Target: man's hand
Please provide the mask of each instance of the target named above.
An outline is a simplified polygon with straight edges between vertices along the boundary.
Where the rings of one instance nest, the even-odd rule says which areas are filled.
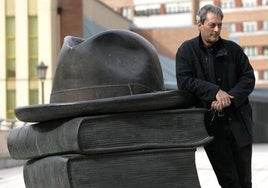
[[[216,95],[216,100],[212,102],[211,107],[211,108],[217,110],[217,111],[221,111],[224,110],[222,109],[231,105],[231,99],[235,98],[234,97],[230,95],[226,92],[222,90],[219,90]]]

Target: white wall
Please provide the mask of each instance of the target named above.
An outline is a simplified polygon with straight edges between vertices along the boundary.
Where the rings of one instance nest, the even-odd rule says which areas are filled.
[[[4,48],[6,38],[5,37],[5,0],[0,0],[0,50],[0,67],[1,65],[0,72],[0,112],[0,118],[5,118],[6,112],[6,90],[5,78],[6,76],[6,63],[5,65],[6,60],[5,56],[6,52],[5,47]]]
[[[38,32],[39,40],[38,45],[39,63],[42,61],[48,66],[45,83],[44,84],[44,102],[49,104],[51,90],[54,73],[55,66],[57,63],[59,48],[59,25],[57,13],[57,1],[55,0],[51,1],[43,0],[38,0],[38,5],[37,3],[38,9]],[[39,100],[41,104],[41,85],[40,83],[39,92]]]
[[[182,27],[191,25],[191,22],[192,18],[191,13],[186,13],[184,14],[180,14],[160,15],[156,15],[139,17],[135,17],[133,21],[135,26],[139,27],[140,28],[163,28]]]
[[[29,94],[28,73],[28,45],[29,47],[28,40],[28,6],[27,0],[16,0],[15,7],[15,25],[16,53],[16,106],[25,105],[29,103]]]

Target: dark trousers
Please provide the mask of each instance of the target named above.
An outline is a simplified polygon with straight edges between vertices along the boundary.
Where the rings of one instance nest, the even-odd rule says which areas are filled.
[[[215,173],[217,177],[218,181],[222,188],[252,188],[251,177],[251,168],[252,148],[252,144],[243,147],[239,147],[236,143],[235,139],[230,129],[230,124],[228,118],[224,117],[218,119],[213,126],[215,126],[213,131],[214,139],[211,143],[205,146],[205,150]]]

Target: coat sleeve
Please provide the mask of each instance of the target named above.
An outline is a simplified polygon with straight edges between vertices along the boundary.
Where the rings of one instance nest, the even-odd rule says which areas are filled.
[[[217,91],[218,93],[219,87],[215,84],[211,83],[205,80],[204,74],[201,65],[200,60],[198,56],[190,43],[185,42],[179,47],[177,52],[176,55],[176,72],[177,84],[179,89],[188,91],[192,93],[200,99],[207,102],[211,102],[216,99],[215,98]]]
[[[235,58],[236,63],[236,67],[237,81],[233,88],[228,91],[230,95],[234,96],[233,102],[235,106],[235,107],[239,107],[246,102],[247,102],[248,98],[248,97],[253,90],[255,85],[255,80],[254,71],[248,59],[248,58],[241,48],[239,47],[235,54],[236,60]],[[239,55],[236,54],[241,54]]]

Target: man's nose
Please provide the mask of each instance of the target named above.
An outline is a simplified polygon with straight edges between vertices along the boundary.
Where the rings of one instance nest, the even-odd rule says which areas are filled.
[[[221,28],[217,25],[214,27],[214,31],[216,32],[219,32]]]
[[[221,24],[215,24],[214,30],[215,32],[219,32],[221,29]]]

